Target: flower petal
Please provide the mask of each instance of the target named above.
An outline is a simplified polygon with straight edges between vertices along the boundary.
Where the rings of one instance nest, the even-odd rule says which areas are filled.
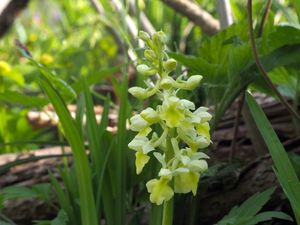
[[[184,119],[185,118],[184,109],[180,103],[180,101],[177,97],[173,97],[173,96],[168,99],[165,99],[165,100],[160,108],[161,113],[160,115],[161,119],[165,121],[167,126],[172,128],[174,127],[178,127]]]
[[[136,173],[139,174],[143,171],[142,170],[147,163],[149,161],[150,157],[142,152],[138,151],[138,153],[137,151],[135,155],[136,157],[135,163],[136,169]]]
[[[195,195],[197,191],[198,183],[200,176],[200,174],[195,172],[190,172],[186,173],[181,173],[175,177],[175,188],[174,188],[176,193],[187,193],[191,191],[192,191],[194,195]]]

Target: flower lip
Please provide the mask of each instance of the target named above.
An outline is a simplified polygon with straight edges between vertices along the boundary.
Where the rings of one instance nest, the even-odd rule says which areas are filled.
[[[133,131],[140,131],[144,129],[148,126],[148,122],[141,117],[141,115],[137,114],[130,118],[130,129]]]
[[[155,179],[153,179],[147,182],[146,185],[147,189],[150,194],[150,201],[155,204],[160,205],[165,201],[167,201],[171,199],[173,197],[174,193],[173,189],[168,185],[169,180],[163,177],[162,176],[159,180]]]

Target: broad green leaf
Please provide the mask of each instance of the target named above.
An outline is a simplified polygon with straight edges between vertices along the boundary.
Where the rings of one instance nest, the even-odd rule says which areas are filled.
[[[262,208],[269,200],[271,196],[275,190],[275,188],[270,188],[265,191],[261,193],[257,193],[252,196],[248,199],[240,206],[237,214],[235,215],[240,216],[247,217],[251,217],[258,213]]]
[[[35,198],[37,197],[37,193],[31,189],[27,187],[21,186],[9,186],[11,187],[2,188],[0,192],[1,192],[5,199],[6,200],[16,199],[21,198]]]
[[[0,219],[0,225],[14,225],[12,223],[6,222]]]
[[[68,219],[67,214],[64,212],[66,211],[60,210],[56,218],[52,220],[50,225],[67,225]]]
[[[292,221],[291,217],[284,213],[275,211],[258,213],[262,208],[269,200],[271,196],[275,189],[276,188],[270,188],[265,191],[261,193],[257,193],[252,196],[238,207],[236,206],[232,208],[228,215],[226,215],[223,219],[219,221],[216,225],[252,225],[275,218],[283,219]]]
[[[291,152],[290,154],[289,152],[289,157],[292,163],[296,173],[299,178],[300,176],[300,155],[299,155],[295,153]]]
[[[256,124],[268,147],[271,156],[274,163],[274,169],[278,179],[293,208],[294,212],[296,216],[297,222],[300,222],[300,205],[300,183],[295,171],[289,158],[285,150],[272,127],[270,123],[266,117],[264,113],[253,97],[248,93],[246,93],[246,101],[249,107],[254,119]]]
[[[270,33],[268,38],[270,50],[271,50],[287,45],[299,44],[300,40],[300,29],[290,26],[286,25],[284,26],[278,26],[275,31]]]
[[[1,192],[0,190],[0,213],[1,211],[4,207],[4,202],[5,200],[3,192],[2,194]]]
[[[199,50],[198,57],[192,56],[187,56],[173,53],[169,54],[191,70],[190,74],[199,74],[203,76],[202,84],[208,92],[207,94],[216,106],[216,114],[212,126],[213,130],[226,110],[234,100],[249,84],[254,83],[265,89],[267,93],[272,93],[259,72],[258,71],[251,54],[250,48],[246,36],[240,31],[244,31],[243,23],[235,25],[216,35],[212,38],[203,43]],[[300,59],[298,52],[300,48],[300,29],[289,26],[278,27],[267,36],[267,51],[264,49],[264,54],[261,58],[262,63],[268,72],[277,67],[298,63]]]
[[[260,211],[263,206],[270,198],[275,189],[271,188],[261,193],[256,193],[243,203],[242,203],[240,207],[234,206],[236,207],[232,208],[228,215],[224,217],[221,221],[218,222],[218,225],[225,224],[229,221],[236,221],[240,218],[251,218]]]
[[[293,219],[288,215],[282,212],[272,211],[268,212],[264,212],[260,213],[254,217],[249,220],[251,221],[240,223],[237,224],[240,225],[253,225],[257,224],[261,222],[267,221],[272,219],[275,218],[283,220],[293,221]]]
[[[34,223],[34,225],[68,225],[69,220],[68,219],[67,215],[65,211],[61,209],[62,210],[59,210],[58,214],[54,219],[50,221],[51,220],[37,220],[33,221]],[[0,225],[2,225],[1,222]]]

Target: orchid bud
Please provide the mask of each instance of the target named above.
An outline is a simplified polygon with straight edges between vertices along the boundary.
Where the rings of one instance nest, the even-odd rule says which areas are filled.
[[[151,68],[144,64],[139,65],[137,67],[137,71],[140,73],[145,76],[152,76],[152,75],[156,74],[157,70],[156,72],[156,69]]]
[[[147,60],[152,61],[154,61],[156,59],[156,55],[154,51],[149,49],[148,49],[144,51],[144,56]]]
[[[185,88],[187,90],[192,90],[196,88],[199,84],[203,77],[200,75],[194,75],[192,76],[187,80]]]
[[[153,43],[156,48],[159,52],[158,51],[159,55],[159,58],[163,58],[164,54],[163,51],[165,47],[166,38],[165,34],[161,31],[154,33],[153,36],[152,41],[153,39]]]
[[[138,35],[140,39],[141,39],[146,42],[147,41],[151,40],[150,39],[150,35],[147,33],[143,31],[139,31],[139,35]]]
[[[127,91],[135,97],[139,99],[143,99],[147,98],[147,93],[146,89],[139,87],[130,87],[132,88],[128,88],[130,89]]]
[[[176,60],[171,58],[171,59],[166,60],[168,61],[163,62],[163,68],[168,72],[174,71],[175,70],[177,65],[177,61]]]
[[[166,41],[166,34],[165,36],[164,32],[160,31],[155,33],[154,32],[153,38],[152,38],[154,42],[154,44],[161,45],[159,46],[164,46],[164,45]]]

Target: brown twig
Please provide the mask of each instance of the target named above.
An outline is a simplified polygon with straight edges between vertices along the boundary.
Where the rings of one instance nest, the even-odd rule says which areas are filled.
[[[248,0],[248,5],[247,3],[248,9],[248,21],[249,35],[252,51],[256,64],[263,77],[267,84],[272,90],[275,93],[279,100],[287,109],[291,114],[293,116],[299,121],[300,121],[300,117],[294,109],[290,105],[286,100],[280,93],[276,88],[270,79],[259,58],[256,46],[254,35],[253,25],[252,10],[252,0]]]
[[[270,10],[272,2],[272,0],[268,0],[266,4],[265,10],[258,30],[258,37],[261,37],[263,32],[263,29],[266,23]]]
[[[197,25],[201,27],[203,31],[209,35],[213,35],[217,33],[220,29],[220,23],[210,14],[201,8],[198,5],[191,1],[185,0],[162,0],[162,3],[163,2],[178,12],[187,17],[193,22]]]

